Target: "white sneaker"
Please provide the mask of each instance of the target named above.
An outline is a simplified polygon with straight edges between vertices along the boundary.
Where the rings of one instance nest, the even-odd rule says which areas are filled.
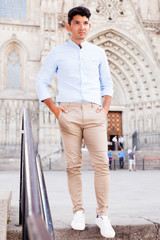
[[[84,230],[85,228],[85,216],[84,211],[77,211],[74,215],[73,219],[71,223],[71,227],[75,230]]]
[[[97,216],[95,221],[96,225],[100,228],[100,232],[103,237],[108,238],[114,238],[115,236],[115,232],[111,225],[110,221],[108,217],[109,216]]]

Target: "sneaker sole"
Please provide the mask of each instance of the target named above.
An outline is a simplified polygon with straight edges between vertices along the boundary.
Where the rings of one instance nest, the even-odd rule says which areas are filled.
[[[72,229],[77,230],[83,231],[85,228],[85,226],[77,227],[75,227],[71,225]]]
[[[96,225],[99,227],[101,235],[106,238],[114,238],[115,237],[115,233],[112,235],[106,235],[102,233],[104,232],[102,232],[98,222],[95,220]]]

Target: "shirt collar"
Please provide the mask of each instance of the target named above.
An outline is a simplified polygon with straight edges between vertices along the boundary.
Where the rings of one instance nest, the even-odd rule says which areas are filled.
[[[77,44],[70,39],[68,42],[69,45],[73,47],[75,47],[79,49],[81,48],[77,45],[79,44]],[[87,41],[83,41],[81,44],[82,48],[87,44]]]

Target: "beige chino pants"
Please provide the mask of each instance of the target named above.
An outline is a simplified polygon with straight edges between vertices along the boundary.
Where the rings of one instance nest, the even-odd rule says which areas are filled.
[[[108,197],[110,177],[109,172],[109,164],[107,150],[106,118],[105,113],[102,111],[98,113],[96,111],[99,105],[92,103],[60,103],[69,113],[65,113],[61,111],[58,118],[61,131],[62,139],[64,145],[65,157],[67,161],[67,170],[68,184],[69,190],[73,205],[73,213],[80,210],[84,210],[83,206],[82,197],[82,182],[81,177],[82,155],[81,149],[82,143],[82,136],[84,139],[87,147],[90,154],[91,159],[94,170],[94,178],[95,190],[97,202],[97,211],[96,211],[98,215],[106,215],[108,207]]]

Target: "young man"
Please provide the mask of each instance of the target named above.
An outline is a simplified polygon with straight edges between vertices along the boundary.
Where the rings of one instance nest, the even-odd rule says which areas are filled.
[[[123,145],[125,140],[121,135],[118,140],[120,147],[121,148],[123,149]]]
[[[108,151],[109,165],[109,169],[112,170],[112,159],[113,159],[112,155],[111,150]]]
[[[133,165],[133,170],[136,171],[136,162],[135,153],[133,152],[133,148],[131,151],[129,148],[128,153],[129,167],[129,171],[132,171],[132,167]]]
[[[124,158],[126,155],[126,154],[123,149],[123,147],[119,153],[118,152],[119,158],[119,163],[120,169],[123,169],[124,165]]]
[[[68,186],[73,205],[73,210],[74,216],[71,225],[74,230],[85,230],[85,215],[82,200],[82,190],[81,173],[82,159],[81,146],[83,137],[91,157],[95,175],[95,188],[97,203],[97,212],[96,223],[100,228],[101,234],[107,238],[112,238],[116,235],[107,216],[108,206],[108,196],[110,176],[109,175],[109,167],[107,153],[106,118],[108,112],[112,94],[113,94],[113,86],[106,56],[104,51],[100,48],[89,43],[85,40],[91,26],[89,22],[90,13],[89,9],[82,7],[77,7],[70,10],[68,14],[68,22],[66,26],[67,31],[71,33],[71,39],[62,45],[55,48],[50,52],[38,75],[36,88],[40,101],[43,101],[58,119],[62,137],[67,165]],[[58,79],[58,88],[59,92],[57,101],[59,105],[54,104],[48,92],[48,88],[55,73]],[[101,106],[101,97],[103,97],[103,106]]]
[[[117,136],[115,136],[112,138],[113,146],[113,150],[118,150],[117,147]]]

